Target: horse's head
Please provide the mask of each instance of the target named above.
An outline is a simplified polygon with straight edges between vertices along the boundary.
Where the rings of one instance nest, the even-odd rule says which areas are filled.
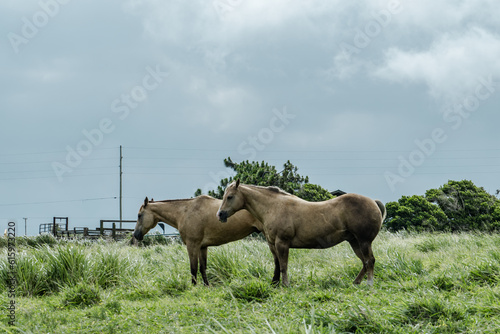
[[[156,226],[159,220],[156,216],[151,209],[151,205],[147,197],[146,197],[143,204],[140,209],[138,213],[138,217],[137,221],[133,235],[134,238],[140,241],[143,240],[144,235],[146,235],[150,230]]]
[[[217,218],[222,222],[227,222],[227,219],[239,210],[243,209],[244,203],[244,199],[239,188],[240,181],[238,180],[232,183],[226,188],[221,205],[217,213]]]

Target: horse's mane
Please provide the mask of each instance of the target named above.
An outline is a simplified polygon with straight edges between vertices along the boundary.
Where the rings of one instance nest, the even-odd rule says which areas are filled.
[[[189,201],[194,199],[195,198],[190,198],[188,199],[178,199],[162,200],[156,200],[149,202],[152,203],[159,203],[174,202]]]
[[[264,187],[266,186],[251,185],[251,187],[253,187],[270,191],[271,192],[282,195],[290,196],[294,196],[293,195],[276,186],[270,186]]]
[[[201,195],[196,197],[183,199],[178,199],[160,200],[151,200],[150,203],[162,203],[175,202],[190,201],[201,198],[208,199],[213,199],[212,197],[205,195]]]

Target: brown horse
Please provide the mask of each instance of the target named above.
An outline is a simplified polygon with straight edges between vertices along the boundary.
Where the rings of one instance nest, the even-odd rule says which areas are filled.
[[[288,286],[288,278],[287,271],[289,248],[328,248],[336,245],[344,241],[348,241],[357,256],[362,260],[363,267],[353,283],[359,284],[367,273],[368,284],[372,286],[375,259],[371,247],[372,242],[378,234],[386,214],[386,209],[382,203],[357,194],[348,194],[323,202],[308,202],[274,187],[263,187],[240,184],[238,180],[229,185],[225,191],[222,203],[217,214],[220,221],[226,222],[228,218],[240,210],[246,209],[264,225],[264,232],[275,261],[275,270],[272,282],[278,284],[281,272],[283,285]]]
[[[177,229],[183,241],[186,245],[190,261],[190,266],[193,285],[197,280],[198,264],[205,285],[209,285],[206,273],[207,261],[207,247],[216,246],[241,239],[254,232],[262,231],[262,224],[246,211],[239,212],[227,225],[219,224],[215,214],[222,201],[211,197],[203,195],[190,199],[159,201],[148,201],[147,196],[140,209],[133,237],[140,241],[148,231],[156,226],[158,222],[163,222]]]

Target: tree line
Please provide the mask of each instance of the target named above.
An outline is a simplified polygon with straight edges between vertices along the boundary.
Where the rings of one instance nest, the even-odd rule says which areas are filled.
[[[486,191],[483,187],[479,187],[469,180],[458,181],[450,180],[445,184],[435,189],[426,190],[425,195],[402,196],[399,200],[386,203],[387,216],[382,227],[393,232],[404,230],[419,232],[430,231],[456,232],[461,231],[500,231],[500,200]],[[265,162],[245,161],[239,163],[233,162],[229,156],[223,164],[235,172],[234,176],[222,179],[217,189],[209,191],[208,195],[217,198],[222,199],[226,187],[234,180],[239,179],[243,183],[264,186],[276,186],[307,201],[324,201],[335,197],[328,190],[316,184],[310,184],[308,176],[301,176],[298,172],[298,167],[287,161],[281,170]],[[194,195],[202,195],[202,190],[198,189]],[[496,190],[496,195],[500,194],[500,190]]]
[[[254,161],[250,162],[248,160],[240,163],[234,163],[229,156],[224,162],[225,166],[232,169],[236,174],[232,177],[222,179],[217,189],[209,191],[208,195],[217,198],[222,199],[226,187],[234,180],[239,179],[241,183],[263,186],[276,186],[288,192],[308,201],[323,201],[333,198],[329,191],[316,184],[310,184],[307,176],[304,177],[298,174],[298,168],[288,161],[283,165],[283,169],[280,171],[273,166],[263,161],[259,162]],[[193,194],[196,196],[203,194],[200,188]]]
[[[446,184],[436,189],[428,189],[424,195],[402,196],[398,201],[386,203],[387,217],[384,224],[389,231],[409,230],[416,231],[444,231],[448,232],[465,231],[500,231],[500,200],[486,191],[483,187],[479,187],[469,180],[458,181],[450,180]]]

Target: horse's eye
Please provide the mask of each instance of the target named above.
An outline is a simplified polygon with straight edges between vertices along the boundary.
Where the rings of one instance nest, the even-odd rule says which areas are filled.
[[[226,198],[229,200],[232,200],[234,196],[230,195]]]

